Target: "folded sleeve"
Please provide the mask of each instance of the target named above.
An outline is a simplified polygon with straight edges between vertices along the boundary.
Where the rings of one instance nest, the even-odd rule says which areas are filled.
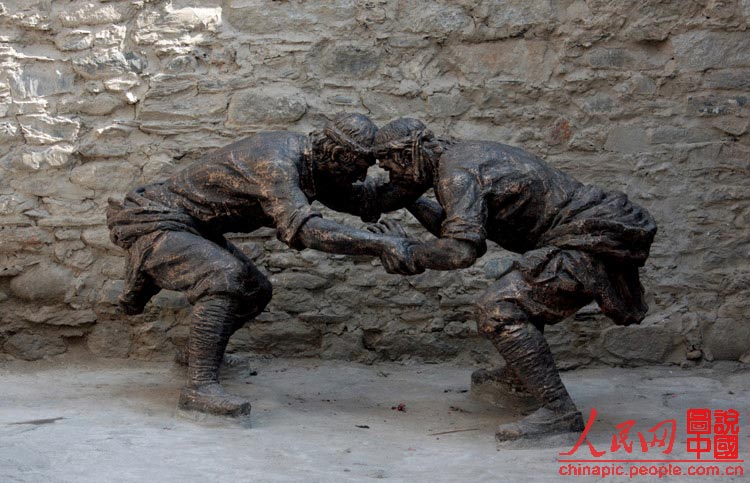
[[[479,257],[486,252],[486,231],[485,226],[487,219],[487,205],[477,178],[468,172],[456,172],[442,178],[437,187],[438,191],[438,197],[447,215],[441,226],[440,238],[450,238],[470,242],[475,248]]]
[[[264,188],[261,202],[264,212],[273,219],[276,229],[277,238],[291,247],[300,250],[305,248],[298,239],[299,229],[311,218],[321,216],[320,212],[314,209],[301,189],[299,175],[296,166],[291,162],[274,162],[267,165],[263,171]]]

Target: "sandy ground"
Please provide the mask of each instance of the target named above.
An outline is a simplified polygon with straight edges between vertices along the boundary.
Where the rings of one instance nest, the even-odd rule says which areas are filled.
[[[396,482],[575,481],[582,478],[560,475],[559,453],[570,450],[577,440],[577,434],[497,446],[494,440],[494,426],[519,416],[471,399],[468,390],[472,367],[449,365],[371,365],[313,360],[253,360],[248,368],[231,369],[223,375],[229,390],[249,397],[254,402],[250,423],[187,417],[174,410],[185,370],[169,364],[111,360],[91,362],[64,358],[40,363],[7,362],[0,365],[0,482],[322,482],[387,480]],[[695,458],[686,453],[685,412],[687,408],[735,409],[740,412],[739,458],[746,474],[750,474],[750,447],[748,439],[748,400],[750,373],[737,366],[728,365],[709,369],[682,369],[674,367],[584,369],[563,374],[564,380],[587,417],[592,406],[599,412],[589,436],[596,449],[609,451],[603,458]],[[636,423],[633,432],[646,431],[659,421],[676,418],[678,427],[672,454],[662,455],[660,447],[643,454],[636,435],[633,453],[609,453],[614,426],[632,418]],[[710,477],[666,477],[664,481],[710,481]],[[584,443],[574,457],[592,458]],[[641,476],[637,481],[656,481],[655,476]],[[714,481],[736,481],[741,479],[723,476]],[[629,481],[627,477],[616,477],[607,481]],[[393,408],[403,403],[404,412]]]

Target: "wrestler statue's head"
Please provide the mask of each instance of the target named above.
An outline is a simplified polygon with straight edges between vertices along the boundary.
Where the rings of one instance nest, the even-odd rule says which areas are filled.
[[[351,113],[340,113],[333,117],[320,132],[313,133],[312,137],[318,174],[326,181],[336,184],[349,184],[366,179],[368,168],[376,163],[372,151],[372,147],[378,128],[367,116]]]
[[[374,152],[378,160],[379,166],[388,171],[391,183],[422,192],[430,188],[433,182],[437,156],[442,150],[441,141],[435,138],[433,134],[421,121],[411,118],[399,118],[388,123],[378,131],[375,139]]]

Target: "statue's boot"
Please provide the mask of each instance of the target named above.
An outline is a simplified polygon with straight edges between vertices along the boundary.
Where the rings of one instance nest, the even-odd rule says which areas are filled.
[[[519,421],[501,425],[496,429],[496,441],[505,441],[528,437],[542,436],[557,433],[583,431],[584,422],[581,414],[561,381],[548,345],[541,332],[530,323],[519,323],[504,326],[497,332],[491,336],[492,341],[512,370],[523,383],[527,390],[539,400],[542,407]]]
[[[560,412],[549,409],[543,406],[531,414],[518,421],[499,425],[496,430],[496,441],[501,442],[515,440],[523,438],[541,437],[560,433],[579,432],[583,430],[584,424],[581,413],[577,411]]]
[[[249,415],[251,410],[251,405],[248,400],[238,396],[228,394],[219,383],[211,383],[196,387],[184,387],[181,392],[179,402],[179,407],[183,409],[203,412],[216,415],[234,417]]]
[[[250,402],[243,398],[226,393],[219,381],[219,370],[229,338],[237,324],[239,305],[232,297],[216,296],[199,301],[193,306],[192,321],[188,345],[188,383],[182,390],[178,405],[182,409],[193,410],[223,416],[240,416],[249,414],[251,409]]]

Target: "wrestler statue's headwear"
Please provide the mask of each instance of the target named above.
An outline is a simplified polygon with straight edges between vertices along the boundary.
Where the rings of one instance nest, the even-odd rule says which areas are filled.
[[[434,167],[426,159],[425,144],[431,149],[438,148],[440,144],[433,134],[421,121],[411,118],[401,118],[389,122],[378,131],[375,138],[374,155],[379,158],[391,158],[408,173],[413,180],[421,184],[428,179],[428,173]],[[400,152],[410,151],[412,156],[390,156],[395,152]]]
[[[372,147],[376,134],[378,130],[376,125],[367,117],[361,114],[351,113],[339,113],[330,121],[326,125],[323,130],[323,134],[348,150],[363,156],[372,156]]]
[[[372,147],[378,128],[368,117],[361,114],[339,113],[327,122],[322,131],[318,131],[315,136],[318,141],[323,159],[337,159],[341,151],[352,153],[367,160],[371,166],[376,162],[372,151]]]

